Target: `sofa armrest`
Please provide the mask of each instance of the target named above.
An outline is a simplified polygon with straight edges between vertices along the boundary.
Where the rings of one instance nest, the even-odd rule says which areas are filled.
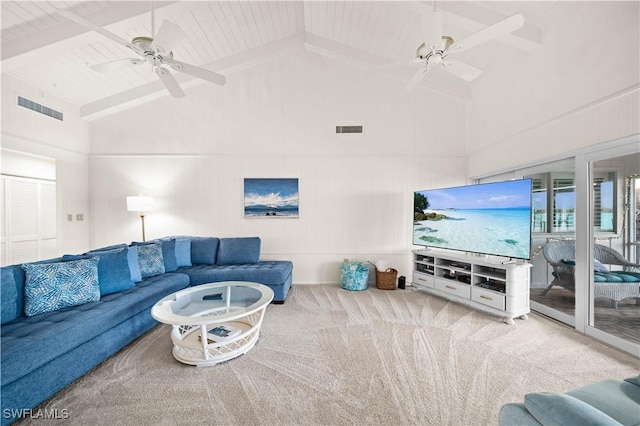
[[[523,403],[507,403],[501,407],[498,422],[499,426],[542,426],[528,411]]]

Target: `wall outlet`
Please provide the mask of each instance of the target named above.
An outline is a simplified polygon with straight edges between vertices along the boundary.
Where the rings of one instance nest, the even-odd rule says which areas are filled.
[[[345,263],[349,262],[349,259],[348,258],[344,258],[343,261]]]
[[[82,214],[76,214],[76,220],[79,221],[83,221],[84,219],[84,215]]]
[[[69,221],[73,221],[73,215],[71,214],[67,214],[67,220]]]

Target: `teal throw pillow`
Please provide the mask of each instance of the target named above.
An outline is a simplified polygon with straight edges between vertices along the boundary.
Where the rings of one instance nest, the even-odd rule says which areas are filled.
[[[536,420],[544,426],[559,425],[604,426],[619,426],[621,424],[601,411],[582,401],[565,394],[543,393],[530,393],[525,396],[525,405],[527,409]]]
[[[98,281],[98,258],[89,258],[64,262],[40,264],[32,263],[21,265],[26,274],[25,295],[25,316],[32,316],[90,302],[94,302],[100,300],[100,289]]]
[[[153,243],[155,244],[137,245],[138,255],[138,260],[141,276],[143,279],[165,273],[165,269],[161,243]]]

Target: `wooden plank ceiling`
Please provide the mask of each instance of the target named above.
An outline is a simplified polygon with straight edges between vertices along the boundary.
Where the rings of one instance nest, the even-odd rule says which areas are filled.
[[[388,76],[408,81],[416,70],[408,63],[421,41],[419,14],[433,10],[433,2],[356,1],[1,1],[2,71],[80,107],[83,116],[88,118],[150,97],[167,95],[163,87],[149,67],[141,66],[105,73],[93,71],[89,66],[134,56],[130,50],[95,32],[89,31],[56,13],[56,9],[66,9],[128,40],[138,36],[152,34],[152,8],[156,31],[163,20],[171,20],[187,34],[173,51],[176,59],[227,75],[277,57],[304,49],[371,70],[385,64],[400,62],[407,66],[381,68]],[[443,28],[446,34],[459,38],[516,13],[523,13],[527,23],[523,29],[465,53],[464,60],[482,70],[495,54],[537,49],[545,21],[558,2],[438,2],[437,7],[444,12]],[[443,72],[434,72],[421,84],[423,89],[436,90],[465,99],[471,97],[471,84]],[[201,82],[181,74],[176,76],[183,86]]]

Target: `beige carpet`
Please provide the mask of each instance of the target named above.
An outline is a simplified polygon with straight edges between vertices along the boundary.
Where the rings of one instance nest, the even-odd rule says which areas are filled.
[[[38,408],[68,409],[69,417],[65,424],[98,425],[187,425],[374,425],[496,425],[499,407],[505,402],[522,400],[525,393],[542,390],[560,392],[606,378],[624,378],[637,374],[640,365],[637,359],[582,336],[570,329],[537,315],[509,327],[495,317],[411,289],[388,291],[371,288],[362,292],[350,292],[333,285],[294,286],[285,305],[269,305],[260,338],[255,348],[242,357],[212,367],[198,368],[177,363],[172,356],[168,325],[161,325]]]

